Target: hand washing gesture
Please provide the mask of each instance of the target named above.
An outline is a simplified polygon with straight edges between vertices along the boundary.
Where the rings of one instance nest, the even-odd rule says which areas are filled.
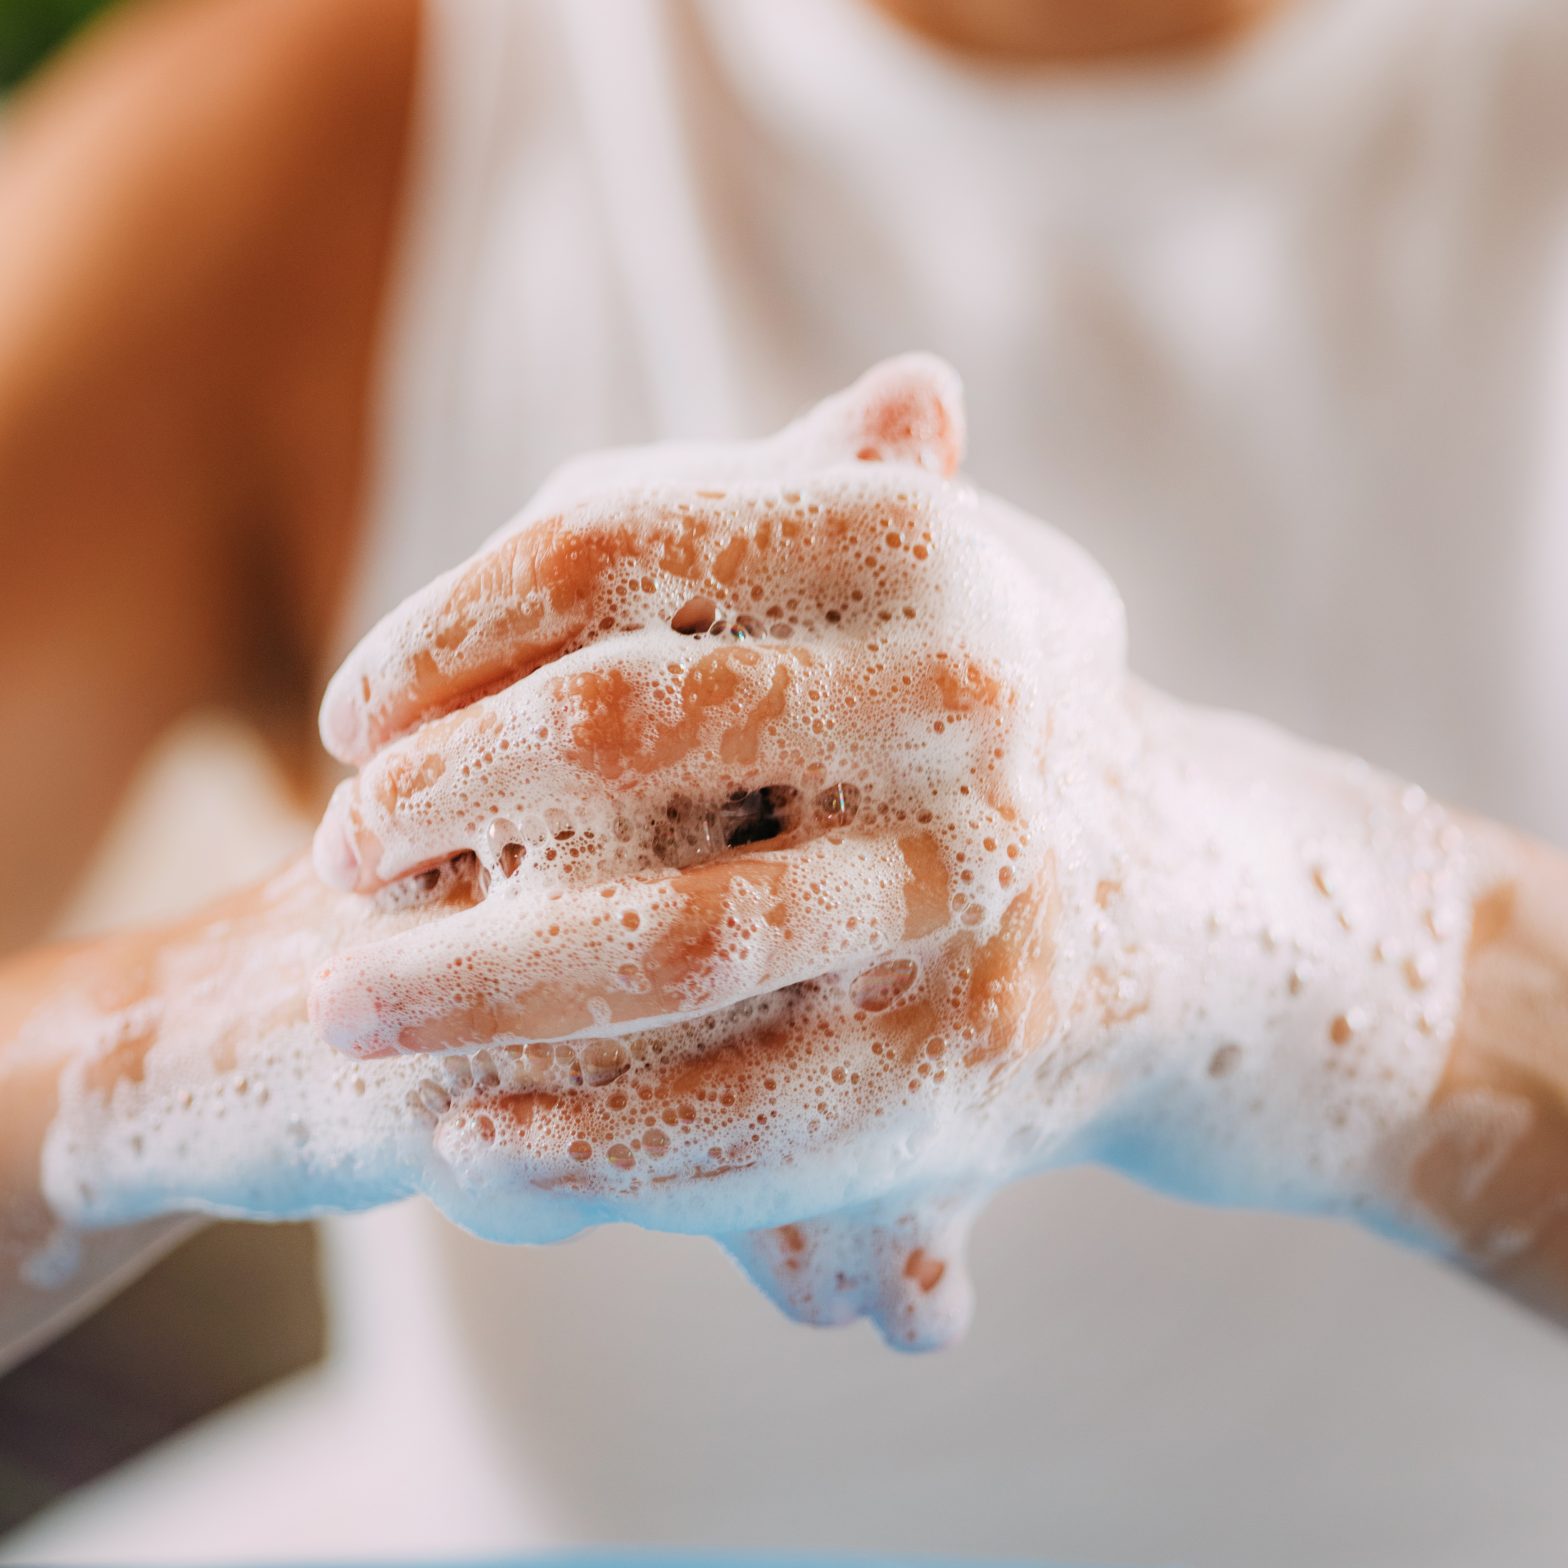
[[[896,1344],[943,1343],[966,1321],[963,1233],[985,1193],[1021,1171],[1072,1158],[1105,1158],[1183,1192],[1299,1205],[1388,1208],[1408,1131],[1437,1078],[1455,1006],[1469,895],[1453,831],[1437,808],[1355,763],[1309,751],[1256,724],[1182,711],[1128,681],[1120,604],[1102,573],[1063,538],[955,480],[964,429],[955,377],[937,362],[912,357],[882,366],[769,441],[614,453],[568,466],[487,548],[388,616],[344,664],[322,708],[326,743],[360,772],[341,787],[317,835],[317,868],[346,891],[414,880],[464,888],[473,906],[333,958],[316,981],[310,1013],[327,1040],[360,1058],[424,1058],[415,1109],[430,1123],[446,1206],[488,1234],[541,1239],[609,1218],[719,1235],[786,1309],[818,1322],[869,1314]]]

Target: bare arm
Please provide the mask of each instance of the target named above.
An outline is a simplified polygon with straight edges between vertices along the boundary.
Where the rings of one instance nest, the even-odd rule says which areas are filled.
[[[1461,1013],[1449,1061],[1432,1103],[1425,1144],[1412,1169],[1412,1198],[1438,1225],[1465,1264],[1493,1285],[1558,1321],[1568,1325],[1568,857],[1556,849],[1480,823],[1471,830],[1494,845],[1511,870],[1478,901],[1472,930]]]
[[[417,0],[152,0],[127,7],[15,102],[0,149],[0,696],[6,766],[0,770],[0,953],[40,934],[70,889],[145,747],[179,713],[200,703],[236,703],[290,742],[304,737],[318,666],[353,538],[373,337],[400,181],[416,40]],[[105,985],[155,938],[136,936],[18,957],[0,971],[0,1195],[8,1278],[0,1299],[0,1358],[9,1358],[97,1298],[187,1222],[158,1220],[79,1240],[75,1262],[47,1253],[51,1223],[38,1193],[38,1157],[62,1060],[90,1044],[63,1029],[49,1050],[16,1048],[24,1019]]]
[[[9,757],[27,760],[0,772],[1,951],[37,934],[82,865],[143,748],[175,715],[200,702],[235,701],[298,739],[352,539],[374,323],[395,209],[415,45],[416,5],[345,0],[163,0],[130,7],[14,105],[0,157],[0,487],[0,721]]]
[[[942,1343],[963,1327],[962,1230],[987,1192],[1022,1169],[1091,1158],[1190,1199],[1350,1216],[1428,1245],[1559,1318],[1568,1306],[1568,859],[1497,826],[1458,819],[1416,788],[1246,718],[1185,707],[1127,679],[1116,598],[1088,561],[1005,507],[932,485],[956,465],[957,381],[929,360],[885,364],[768,442],[644,455],[646,471],[692,484],[691,499],[618,488],[632,464],[567,469],[497,540],[386,618],[328,687],[322,734],[361,774],[342,787],[316,838],[321,874],[366,892],[462,853],[489,867],[489,896],[453,922],[335,960],[311,1003],[329,1041],[364,1058],[628,1034],[632,1048],[604,1058],[620,1092],[556,1095],[548,1050],[538,1060],[548,1106],[473,1078],[443,1111],[442,1144],[483,1171],[488,1148],[516,1147],[528,1181],[587,1212],[683,1230],[728,1228],[731,1250],[790,1311],[820,1322],[868,1312],[897,1343]],[[879,819],[899,824],[898,862],[875,857]],[[890,453],[875,442],[889,430],[916,438]]]
[[[82,1044],[61,1033],[50,1050],[20,1051],[17,1046],[27,1019],[49,1000],[112,964],[119,938],[89,948],[38,950],[0,965],[0,1371],[77,1320],[116,1288],[126,1274],[148,1264],[192,1222],[172,1216],[95,1234],[70,1236],[59,1230],[39,1187],[40,1161],[45,1134],[56,1109],[59,1072],[72,1051]]]
[[[311,975],[346,942],[393,933],[440,912],[463,892],[456,882],[438,899],[373,901],[333,894],[302,863],[175,923],[21,954],[0,967],[0,1367],[76,1318],[190,1223],[189,1210],[213,1206],[266,1218],[294,1217],[326,1207],[359,1208],[413,1191],[429,1136],[406,1102],[409,1082],[386,1083],[386,1091],[340,1072],[307,1023],[305,1001]],[[61,1157],[61,1137],[76,1144]]]

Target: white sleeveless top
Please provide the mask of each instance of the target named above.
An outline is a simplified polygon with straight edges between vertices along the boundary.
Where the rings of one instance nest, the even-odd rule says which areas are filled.
[[[1568,640],[1557,631],[1558,587],[1568,580],[1568,444],[1559,438],[1568,365],[1568,9],[1557,0],[1287,0],[1278,19],[1241,47],[1179,66],[1007,73],[949,58],[856,0],[574,0],[437,0],[432,15],[420,169],[388,360],[378,512],[361,603],[367,619],[456,559],[509,516],[553,465],[581,448],[674,435],[752,434],[773,426],[883,355],[919,346],[948,356],[968,383],[975,478],[1061,526],[1098,556],[1127,597],[1135,666],[1180,695],[1252,709],[1546,833],[1567,827],[1568,739],[1553,722],[1568,695]]]
[[[1399,770],[1458,801],[1568,836],[1568,6],[1557,0],[1300,0],[1238,50],[1176,67],[1006,74],[947,57],[856,1],[445,0],[436,13],[423,179],[390,371],[380,530],[368,569],[368,611],[381,611],[501,524],[553,464],[586,445],[765,431],[883,355],[918,346],[948,356],[968,383],[973,475],[1073,534],[1105,564],[1127,597],[1135,667],[1180,695],[1248,708]],[[617,1231],[544,1254],[487,1247],[445,1229],[437,1251],[479,1382],[569,1531],[581,1538],[1219,1563],[1450,1562],[1537,1560],[1568,1537],[1568,1491],[1547,1455],[1568,1455],[1568,1399],[1520,1393],[1568,1372],[1568,1345],[1435,1269],[1336,1226],[1188,1211],[1095,1173],[1068,1173],[1009,1194],[978,1232],[979,1313],[969,1346],[922,1365],[892,1357],[863,1328],[836,1335],[784,1325],[706,1244]]]
[[[377,502],[355,631],[502,524],[554,464],[582,448],[655,438],[764,432],[884,355],[918,346],[949,357],[968,382],[973,476],[1073,534],[1103,562],[1127,598],[1135,667],[1178,695],[1244,707],[1403,772],[1456,801],[1568,838],[1568,7],[1559,0],[1297,0],[1241,47],[1176,66],[1006,73],[943,55],[855,0],[432,0],[415,188],[385,359]],[[975,1254],[980,1309],[969,1344],[922,1363],[894,1357],[865,1330],[811,1331],[783,1323],[708,1243],[616,1230],[548,1251],[487,1247],[416,1208],[339,1228],[340,1343],[360,1345],[360,1384],[417,1390],[337,1475],[361,1466],[389,1491],[315,1549],[491,1551],[563,1540],[1229,1564],[1556,1562],[1568,1533],[1568,1342],[1436,1267],[1333,1224],[1189,1210],[1094,1172],[1066,1172],[1014,1188],[980,1224]],[[248,1557],[276,1538],[252,1501]]]

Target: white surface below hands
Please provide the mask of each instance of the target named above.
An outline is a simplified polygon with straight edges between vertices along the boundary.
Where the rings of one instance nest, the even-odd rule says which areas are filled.
[[[928,1554],[1293,1568],[1364,1559],[1397,1568],[1470,1568],[1479,1560],[1549,1568],[1568,1524],[1568,1499],[1554,1480],[1568,1430],[1552,1369],[1568,1352],[1554,1332],[1428,1262],[1333,1224],[1201,1211],[1152,1197],[1093,1171],[1058,1173],[1010,1190],[981,1221],[975,1248],[983,1311],[963,1348],[917,1362],[888,1353],[868,1330],[810,1331],[780,1320],[708,1242],[615,1229],[544,1251],[479,1244],[416,1203],[327,1227],[335,1281],[352,1259],[366,1288],[336,1298],[337,1351],[328,1366],[214,1417],[50,1511],[6,1542],[0,1562],[210,1562],[511,1554],[580,1542]],[[415,1260],[431,1289],[398,1297]]]
[[[60,1502],[14,1533],[0,1547],[0,1563],[206,1563],[502,1555],[572,1540],[543,1494],[541,1471],[523,1463],[478,1395],[466,1346],[451,1334],[430,1211],[406,1205],[322,1225],[331,1348],[324,1362],[204,1419]]]
[[[627,1541],[1139,1562],[1201,1561],[1217,1568],[1306,1568],[1359,1559],[1397,1568],[1470,1568],[1482,1561],[1555,1568],[1568,1527],[1560,1457],[1568,1448],[1568,1341],[1438,1266],[1338,1225],[1198,1210],[1150,1196],[1092,1170],[1030,1180],[1003,1194],[980,1222],[974,1250],[983,1308],[966,1345],[921,1362],[890,1354],[868,1329],[808,1330],[782,1321],[710,1242],[613,1229],[546,1250],[493,1247],[459,1233],[419,1202],[325,1226],[333,1345],[326,1365],[208,1419],[56,1505],[0,1545],[1,1563],[168,1563],[505,1554],[575,1543]],[[169,901],[212,893],[194,874],[214,862],[176,852],[175,821],[140,820],[137,855]],[[232,776],[235,752],[183,747],[153,795],[173,804]],[[219,838],[264,831],[259,812]]]

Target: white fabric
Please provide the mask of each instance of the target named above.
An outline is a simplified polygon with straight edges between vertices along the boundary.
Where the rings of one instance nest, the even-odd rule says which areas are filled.
[[[883,355],[917,345],[949,356],[968,381],[975,476],[1066,529],[1102,559],[1128,600],[1136,665],[1179,694],[1251,708],[1544,831],[1561,830],[1567,644],[1554,623],[1566,471],[1554,438],[1568,366],[1568,10],[1553,0],[1296,0],[1245,46],[1185,66],[1005,75],[947,58],[855,0],[715,0],[706,7],[667,0],[438,0],[422,182],[388,369],[380,518],[356,625],[427,579],[505,519],[557,461],[584,447],[670,435],[743,434],[769,427]]]
[[[441,38],[486,60],[501,89],[436,102],[454,157],[427,185],[428,222],[458,264],[412,271],[392,374],[387,502],[365,609],[376,614],[499,524],[557,460],[587,445],[765,430],[884,354],[921,346],[950,357],[969,385],[974,475],[1071,532],[1105,563],[1127,598],[1136,667],[1179,694],[1249,708],[1383,762],[1460,801],[1567,836],[1568,483],[1556,427],[1568,418],[1568,10],[1557,0],[1301,0],[1237,51],[1180,67],[1002,76],[933,50],[853,0],[518,4],[447,0]],[[589,1538],[1228,1564],[1556,1562],[1568,1533],[1568,1400],[1543,1394],[1568,1368],[1568,1344],[1439,1270],[1337,1227],[1181,1210],[1092,1172],[1014,1191],[979,1233],[980,1314],[969,1347],[931,1364],[896,1361],[865,1333],[815,1334],[779,1323],[711,1248],[675,1239],[605,1232],[554,1254],[495,1250],[445,1231],[446,1283],[479,1382],[545,1473],[567,1527]]]
[[[948,356],[968,381],[975,477],[1063,527],[1102,560],[1127,596],[1136,667],[1177,694],[1249,708],[1406,773],[1454,800],[1566,837],[1568,473],[1557,429],[1568,416],[1568,9],[1558,0],[1299,0],[1241,48],[1178,67],[1003,74],[941,55],[853,0],[434,0],[417,187],[386,362],[379,497],[359,624],[475,546],[559,460],[588,445],[763,431],[887,353],[920,346]],[[863,1329],[836,1334],[789,1327],[705,1243],[613,1231],[544,1253],[476,1244],[415,1207],[382,1224],[382,1247],[423,1261],[402,1276],[422,1306],[404,1316],[377,1267],[350,1270],[336,1318],[345,1341],[377,1319],[413,1366],[435,1333],[445,1388],[383,1437],[455,1552],[568,1539],[1252,1565],[1558,1563],[1568,1531],[1568,1341],[1430,1264],[1333,1225],[1186,1210],[1094,1172],[1071,1172],[1009,1192],[979,1229],[979,1316],[969,1345],[930,1362],[895,1359]],[[357,1510],[317,1550],[380,1550],[392,1532]],[[231,1554],[256,1560],[272,1541],[255,1507]],[[267,1473],[275,1437],[257,1439],[245,1486]],[[466,1481],[484,1450],[484,1507]]]

